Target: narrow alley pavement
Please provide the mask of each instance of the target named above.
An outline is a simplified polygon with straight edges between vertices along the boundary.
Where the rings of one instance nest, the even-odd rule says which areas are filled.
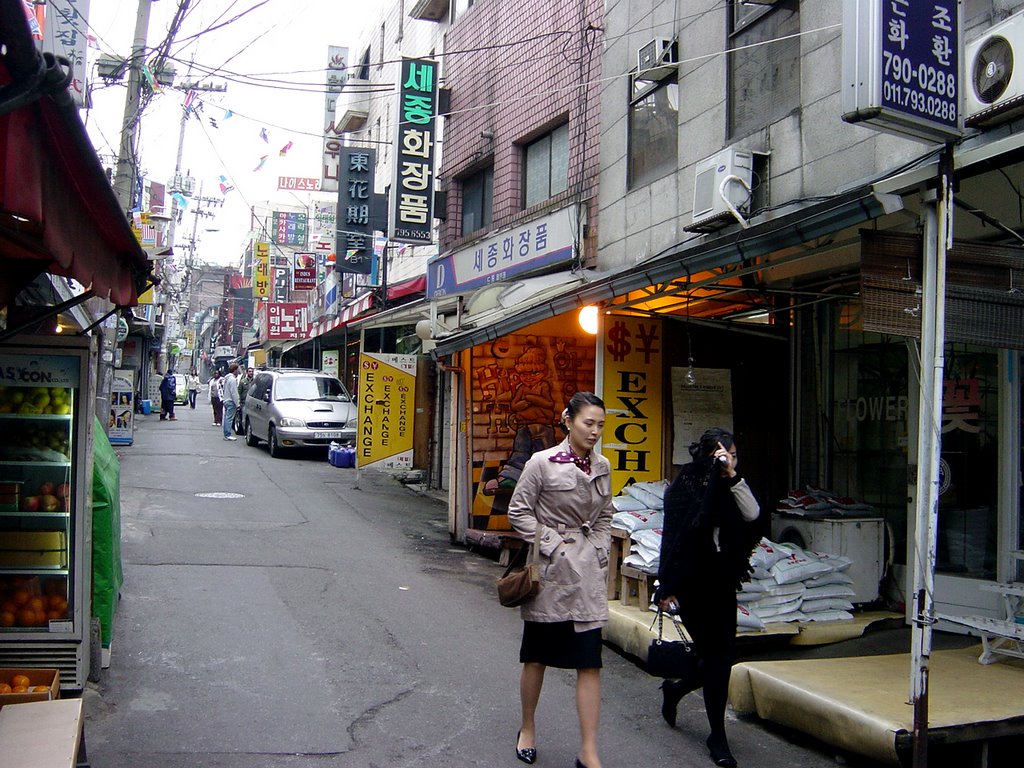
[[[85,691],[88,753],[95,768],[247,768],[315,766],[515,766],[513,742],[518,724],[518,650],[521,627],[518,612],[499,607],[492,587],[501,570],[493,559],[449,542],[445,505],[381,475],[333,468],[317,454],[271,460],[265,448],[224,441],[205,403],[193,410],[180,406],[176,423],[140,416],[134,446],[121,447],[123,585],[109,669]],[[631,660],[606,647],[600,744],[606,768],[712,765],[703,744],[706,728],[700,698],[689,695],[680,707],[680,727],[673,732],[661,721],[659,685]],[[740,766],[803,768],[836,764],[837,756],[759,721],[733,720],[729,731]],[[573,673],[550,669],[541,702],[538,766],[573,766],[577,743]]]

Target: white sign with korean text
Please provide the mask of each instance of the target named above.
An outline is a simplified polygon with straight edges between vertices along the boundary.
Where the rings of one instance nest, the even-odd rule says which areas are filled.
[[[552,214],[525,222],[508,230],[495,234],[468,247],[431,262],[428,266],[428,297],[467,292],[493,282],[503,281],[539,268],[571,262],[575,254],[579,224],[576,206],[570,206]]]

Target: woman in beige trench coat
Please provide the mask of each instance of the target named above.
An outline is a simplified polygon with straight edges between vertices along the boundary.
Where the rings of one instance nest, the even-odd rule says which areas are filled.
[[[539,594],[520,609],[525,626],[519,659],[523,665],[520,683],[522,725],[516,739],[516,757],[530,765],[537,759],[535,714],[547,666],[577,670],[576,700],[580,729],[580,747],[576,759],[576,768],[600,768],[596,741],[600,710],[601,629],[608,619],[607,572],[612,513],[610,463],[593,449],[604,429],[605,411],[602,400],[590,392],[575,393],[562,415],[567,437],[559,446],[534,453],[525,466],[509,505],[509,519],[514,529],[527,541],[532,541],[539,524],[541,586]]]

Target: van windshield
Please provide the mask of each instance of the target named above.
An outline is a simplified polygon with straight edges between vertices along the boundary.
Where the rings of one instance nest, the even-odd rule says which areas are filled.
[[[325,376],[293,377],[280,377],[275,386],[275,400],[299,400],[349,402],[350,398],[347,392],[339,380]]]

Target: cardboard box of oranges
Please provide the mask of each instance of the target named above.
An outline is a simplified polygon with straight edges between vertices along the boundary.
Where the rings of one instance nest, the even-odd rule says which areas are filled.
[[[43,668],[0,668],[0,706],[29,702],[52,700],[59,698],[60,683],[58,670]]]

